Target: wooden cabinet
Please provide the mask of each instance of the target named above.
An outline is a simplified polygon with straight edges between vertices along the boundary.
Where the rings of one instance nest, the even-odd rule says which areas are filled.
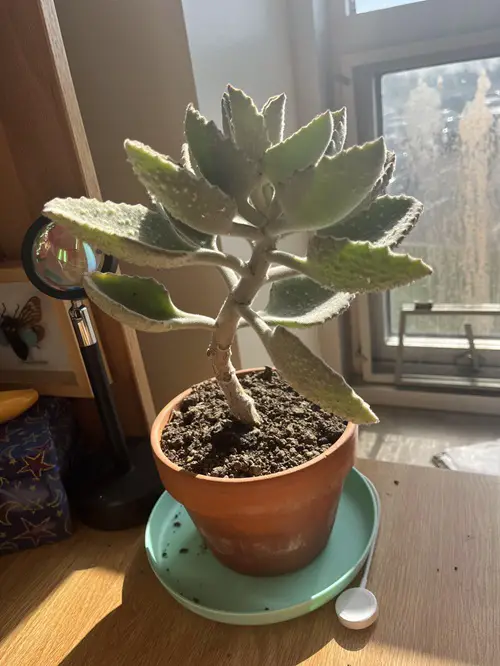
[[[56,196],[100,196],[98,184],[70,75],[56,14],[52,0],[1,0],[0,6],[0,256],[10,260],[19,260],[20,247],[25,231],[38,216],[45,201]],[[135,332],[121,326],[96,309],[94,314],[113,382],[113,388],[121,420],[127,435],[146,435],[154,413],[152,398]],[[98,421],[92,400],[79,400],[78,407],[82,427],[89,432],[96,432]]]

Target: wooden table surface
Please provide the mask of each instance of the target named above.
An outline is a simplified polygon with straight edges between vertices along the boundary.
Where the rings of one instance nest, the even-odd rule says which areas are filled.
[[[7,666],[294,666],[300,664],[311,666],[500,666],[500,479],[362,460],[359,466],[375,483],[382,498],[382,526],[369,583],[380,603],[380,619],[372,629],[357,633],[344,630],[337,622],[332,603],[305,617],[270,627],[234,627],[209,622],[184,610],[164,590],[150,571],[143,546],[143,529],[117,533],[96,532],[82,527],[66,542],[0,558],[0,665]]]

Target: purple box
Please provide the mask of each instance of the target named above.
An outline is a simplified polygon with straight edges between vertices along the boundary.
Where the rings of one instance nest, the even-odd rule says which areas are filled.
[[[0,553],[7,553],[58,541],[71,535],[71,519],[67,495],[63,483],[70,471],[75,439],[75,424],[72,414],[70,399],[43,397],[23,415],[0,426]]]

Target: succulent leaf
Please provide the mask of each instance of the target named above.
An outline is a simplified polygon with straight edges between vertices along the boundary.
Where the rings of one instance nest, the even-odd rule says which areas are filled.
[[[298,130],[284,141],[269,148],[265,153],[262,164],[264,173],[273,183],[284,182],[293,175],[295,171],[303,170],[316,164],[324,154],[332,136],[333,125],[331,115],[328,111],[316,117],[307,125]]]
[[[236,146],[231,139],[221,133],[213,121],[208,121],[190,104],[186,110],[185,125],[185,132],[190,150],[202,174],[212,185],[216,185],[227,194],[235,198],[246,198],[257,179],[257,169],[256,164],[247,158],[243,151]]]
[[[200,248],[211,249],[216,249],[216,236],[203,233],[194,229],[174,218],[170,218],[170,222],[172,227],[182,240],[187,242],[196,249]]]
[[[265,345],[270,356],[280,375],[297,391],[305,397],[329,412],[358,424],[367,424],[379,422],[377,418],[366,403],[361,399],[345,381],[341,375],[336,372],[317,356],[313,354],[303,342],[285,328],[278,325],[265,341]]]
[[[355,242],[315,236],[309,240],[307,258],[297,260],[297,267],[301,266],[300,270],[320,284],[331,289],[356,293],[380,291],[405,285],[432,274],[432,269],[421,260],[406,254],[396,254],[387,247],[374,245],[368,242]]]
[[[285,183],[281,183],[276,186],[276,193],[285,214],[285,219],[275,220],[269,225],[269,231],[276,234],[294,231],[319,229],[337,222],[341,220],[365,199],[381,175],[385,157],[385,142],[381,139],[343,151],[332,157],[324,156],[317,165],[296,173]]]
[[[370,202],[376,198],[385,194],[394,174],[396,165],[396,155],[393,151],[387,150],[386,153],[383,170],[381,175],[370,195]]]
[[[176,219],[166,211],[166,210],[162,205],[155,201],[154,202],[157,209],[165,218],[183,242],[187,243],[195,250],[203,248],[206,249],[218,249],[216,243],[216,236],[200,232]]]
[[[199,177],[202,175],[197,164],[193,157],[188,143],[186,142],[182,144],[181,151],[181,165],[186,169],[194,174]]]
[[[230,100],[228,92],[224,92],[221,100],[221,104],[222,124],[224,135],[234,140],[234,134],[232,124],[232,114]]]
[[[344,219],[344,221],[350,220],[351,218],[356,217],[359,213],[368,209],[378,197],[385,195],[388,187],[393,177],[396,165],[396,156],[394,152],[387,150],[385,158],[384,165],[381,176],[377,181],[373,188],[360,204],[351,211]]]
[[[401,196],[394,197],[386,195],[380,197],[367,209],[334,225],[318,230],[317,235],[322,236],[327,236],[339,239],[348,239],[354,241],[368,241],[378,246],[393,248],[400,244],[416,224],[423,210],[423,205],[413,197]]]
[[[284,92],[282,94],[269,98],[262,108],[261,112],[264,117],[267,134],[271,144],[276,144],[282,141],[285,127],[285,118],[286,96]]]
[[[241,90],[235,88],[229,85],[228,92],[230,99],[234,137],[238,146],[254,161],[259,161],[270,144],[263,115],[259,112],[252,99]]]
[[[304,276],[298,276],[283,279],[273,283],[266,308],[257,314],[271,326],[281,325],[290,328],[300,328],[318,325],[343,313],[349,306],[355,295],[344,292],[334,293],[330,290],[322,287],[314,281]]]
[[[344,106],[342,109],[331,112],[333,124],[333,130],[332,137],[326,152],[327,155],[335,155],[343,150],[346,138],[347,130],[346,108]]]
[[[168,221],[161,213],[152,211],[141,205],[118,204],[111,202],[103,202],[83,197],[79,199],[65,198],[57,198],[50,201],[45,205],[43,212],[51,220],[68,228],[73,235],[118,258],[141,266],[164,267],[180,266],[194,261],[196,253],[192,245],[180,238]]]
[[[92,301],[107,314],[124,324],[141,331],[152,332],[165,332],[173,329],[184,328],[212,328],[215,323],[213,319],[201,315],[186,313],[175,307],[166,288],[153,278],[149,278],[116,274],[95,272],[84,277],[84,287],[87,294]]]
[[[198,178],[189,171],[175,163],[167,157],[139,142],[127,140],[125,146],[129,159],[138,178],[154,198],[160,203],[176,218],[197,230],[206,233],[229,233],[236,211],[236,203],[217,187],[212,185],[204,178]]]

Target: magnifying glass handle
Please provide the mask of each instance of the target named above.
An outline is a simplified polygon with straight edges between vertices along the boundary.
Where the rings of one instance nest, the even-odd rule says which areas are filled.
[[[123,431],[119,420],[110,386],[97,340],[88,311],[86,306],[77,302],[73,302],[69,312],[93,393],[106,436],[111,448],[116,467],[123,473],[130,469],[130,461]]]

